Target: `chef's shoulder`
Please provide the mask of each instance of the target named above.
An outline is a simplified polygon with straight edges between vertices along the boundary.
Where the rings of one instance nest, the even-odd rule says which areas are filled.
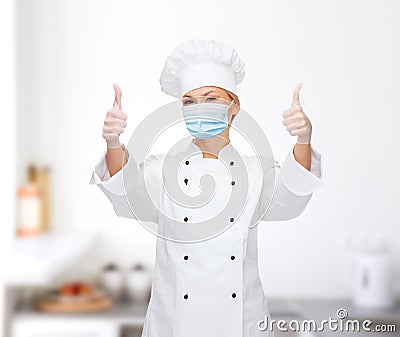
[[[147,176],[152,176],[154,177],[160,175],[162,168],[162,164],[164,160],[165,154],[149,154],[146,159],[139,164],[139,169]]]
[[[161,170],[163,162],[164,162],[166,154],[151,154],[142,162],[139,164],[139,168],[141,169],[155,171]]]
[[[272,155],[251,155],[241,154],[241,156],[246,166],[249,173],[252,174],[256,172],[265,172],[275,167],[279,168],[280,166],[278,162],[279,161],[276,161]]]

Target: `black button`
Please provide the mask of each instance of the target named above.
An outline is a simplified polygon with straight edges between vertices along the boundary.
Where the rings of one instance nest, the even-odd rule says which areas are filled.
[[[184,179],[184,182],[187,186],[188,180],[188,179]]]
[[[235,298],[236,297],[236,293],[232,293],[232,297]]]
[[[186,254],[184,257],[184,260],[188,260],[188,256]]]
[[[186,163],[184,164],[189,165],[189,161],[188,160],[184,162]]]
[[[232,186],[235,185],[235,181],[231,181],[231,184]]]
[[[233,160],[232,162],[231,160],[230,165],[233,166],[234,164]]]
[[[185,294],[184,297],[184,299],[188,299],[188,294]]]
[[[230,222],[233,222],[234,220],[234,218],[230,218]]]
[[[236,257],[232,255],[231,258],[231,260],[234,260],[235,258]]]
[[[184,221],[187,222],[188,220],[187,216],[186,218],[185,216]]]

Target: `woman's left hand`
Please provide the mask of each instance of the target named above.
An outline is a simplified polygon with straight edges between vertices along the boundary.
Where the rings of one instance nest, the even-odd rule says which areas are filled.
[[[297,136],[297,144],[310,144],[312,130],[312,126],[310,121],[303,111],[300,102],[299,97],[299,93],[303,83],[299,82],[294,90],[292,103],[291,107],[283,111],[282,115],[284,119],[282,122],[283,124],[292,136]]]

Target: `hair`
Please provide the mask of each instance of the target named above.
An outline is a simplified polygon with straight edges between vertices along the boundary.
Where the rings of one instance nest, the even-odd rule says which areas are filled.
[[[226,90],[225,90],[228,96],[229,96],[233,99],[235,104],[239,106],[240,106],[240,102],[238,96],[231,92],[232,91]]]

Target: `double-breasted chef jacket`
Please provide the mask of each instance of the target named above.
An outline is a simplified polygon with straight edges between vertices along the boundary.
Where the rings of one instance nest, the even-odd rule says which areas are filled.
[[[251,223],[258,219],[262,221],[287,220],[297,217],[303,212],[313,193],[322,183],[321,154],[311,147],[311,168],[309,172],[295,160],[292,149],[281,166],[276,160],[272,168],[275,172],[275,189],[272,198],[265,197],[272,188],[263,183],[263,177],[252,168],[256,165],[255,157],[242,155],[243,161],[236,162],[232,159],[237,152],[231,142],[221,149],[217,159],[203,157],[200,150],[192,137],[184,153],[176,158],[181,161],[178,174],[179,184],[183,191],[194,194],[198,193],[201,177],[206,174],[212,175],[216,182],[215,198],[219,204],[224,202],[224,194],[231,194],[233,189],[242,183],[226,172],[226,167],[223,162],[233,166],[245,163],[248,174],[250,195],[242,212],[226,230],[210,239],[197,242],[185,243],[166,239],[161,236],[157,236],[156,257],[151,294],[141,337],[234,337],[273,336],[273,332],[259,329],[258,322],[270,316],[268,305],[259,276],[257,238],[257,226]],[[161,229],[166,215],[182,222],[201,221],[216,205],[203,209],[186,209],[180,205],[174,205],[163,191],[162,184],[162,165],[166,155],[150,155],[139,167],[133,157],[128,154],[128,160],[124,168],[111,177],[107,168],[106,152],[104,152],[95,166],[90,183],[98,185],[112,203],[115,213],[119,216],[158,223]],[[124,177],[127,173],[135,177],[133,189],[135,196],[130,199],[126,197],[127,187],[124,183]],[[145,199],[140,197],[146,187],[156,203],[150,205]],[[268,211],[264,214],[257,214],[264,206],[265,202],[269,203]],[[218,195],[218,190],[222,191],[222,195]],[[233,221],[228,215],[227,221]],[[198,155],[189,156],[190,152]],[[147,173],[143,174],[144,166]]]

